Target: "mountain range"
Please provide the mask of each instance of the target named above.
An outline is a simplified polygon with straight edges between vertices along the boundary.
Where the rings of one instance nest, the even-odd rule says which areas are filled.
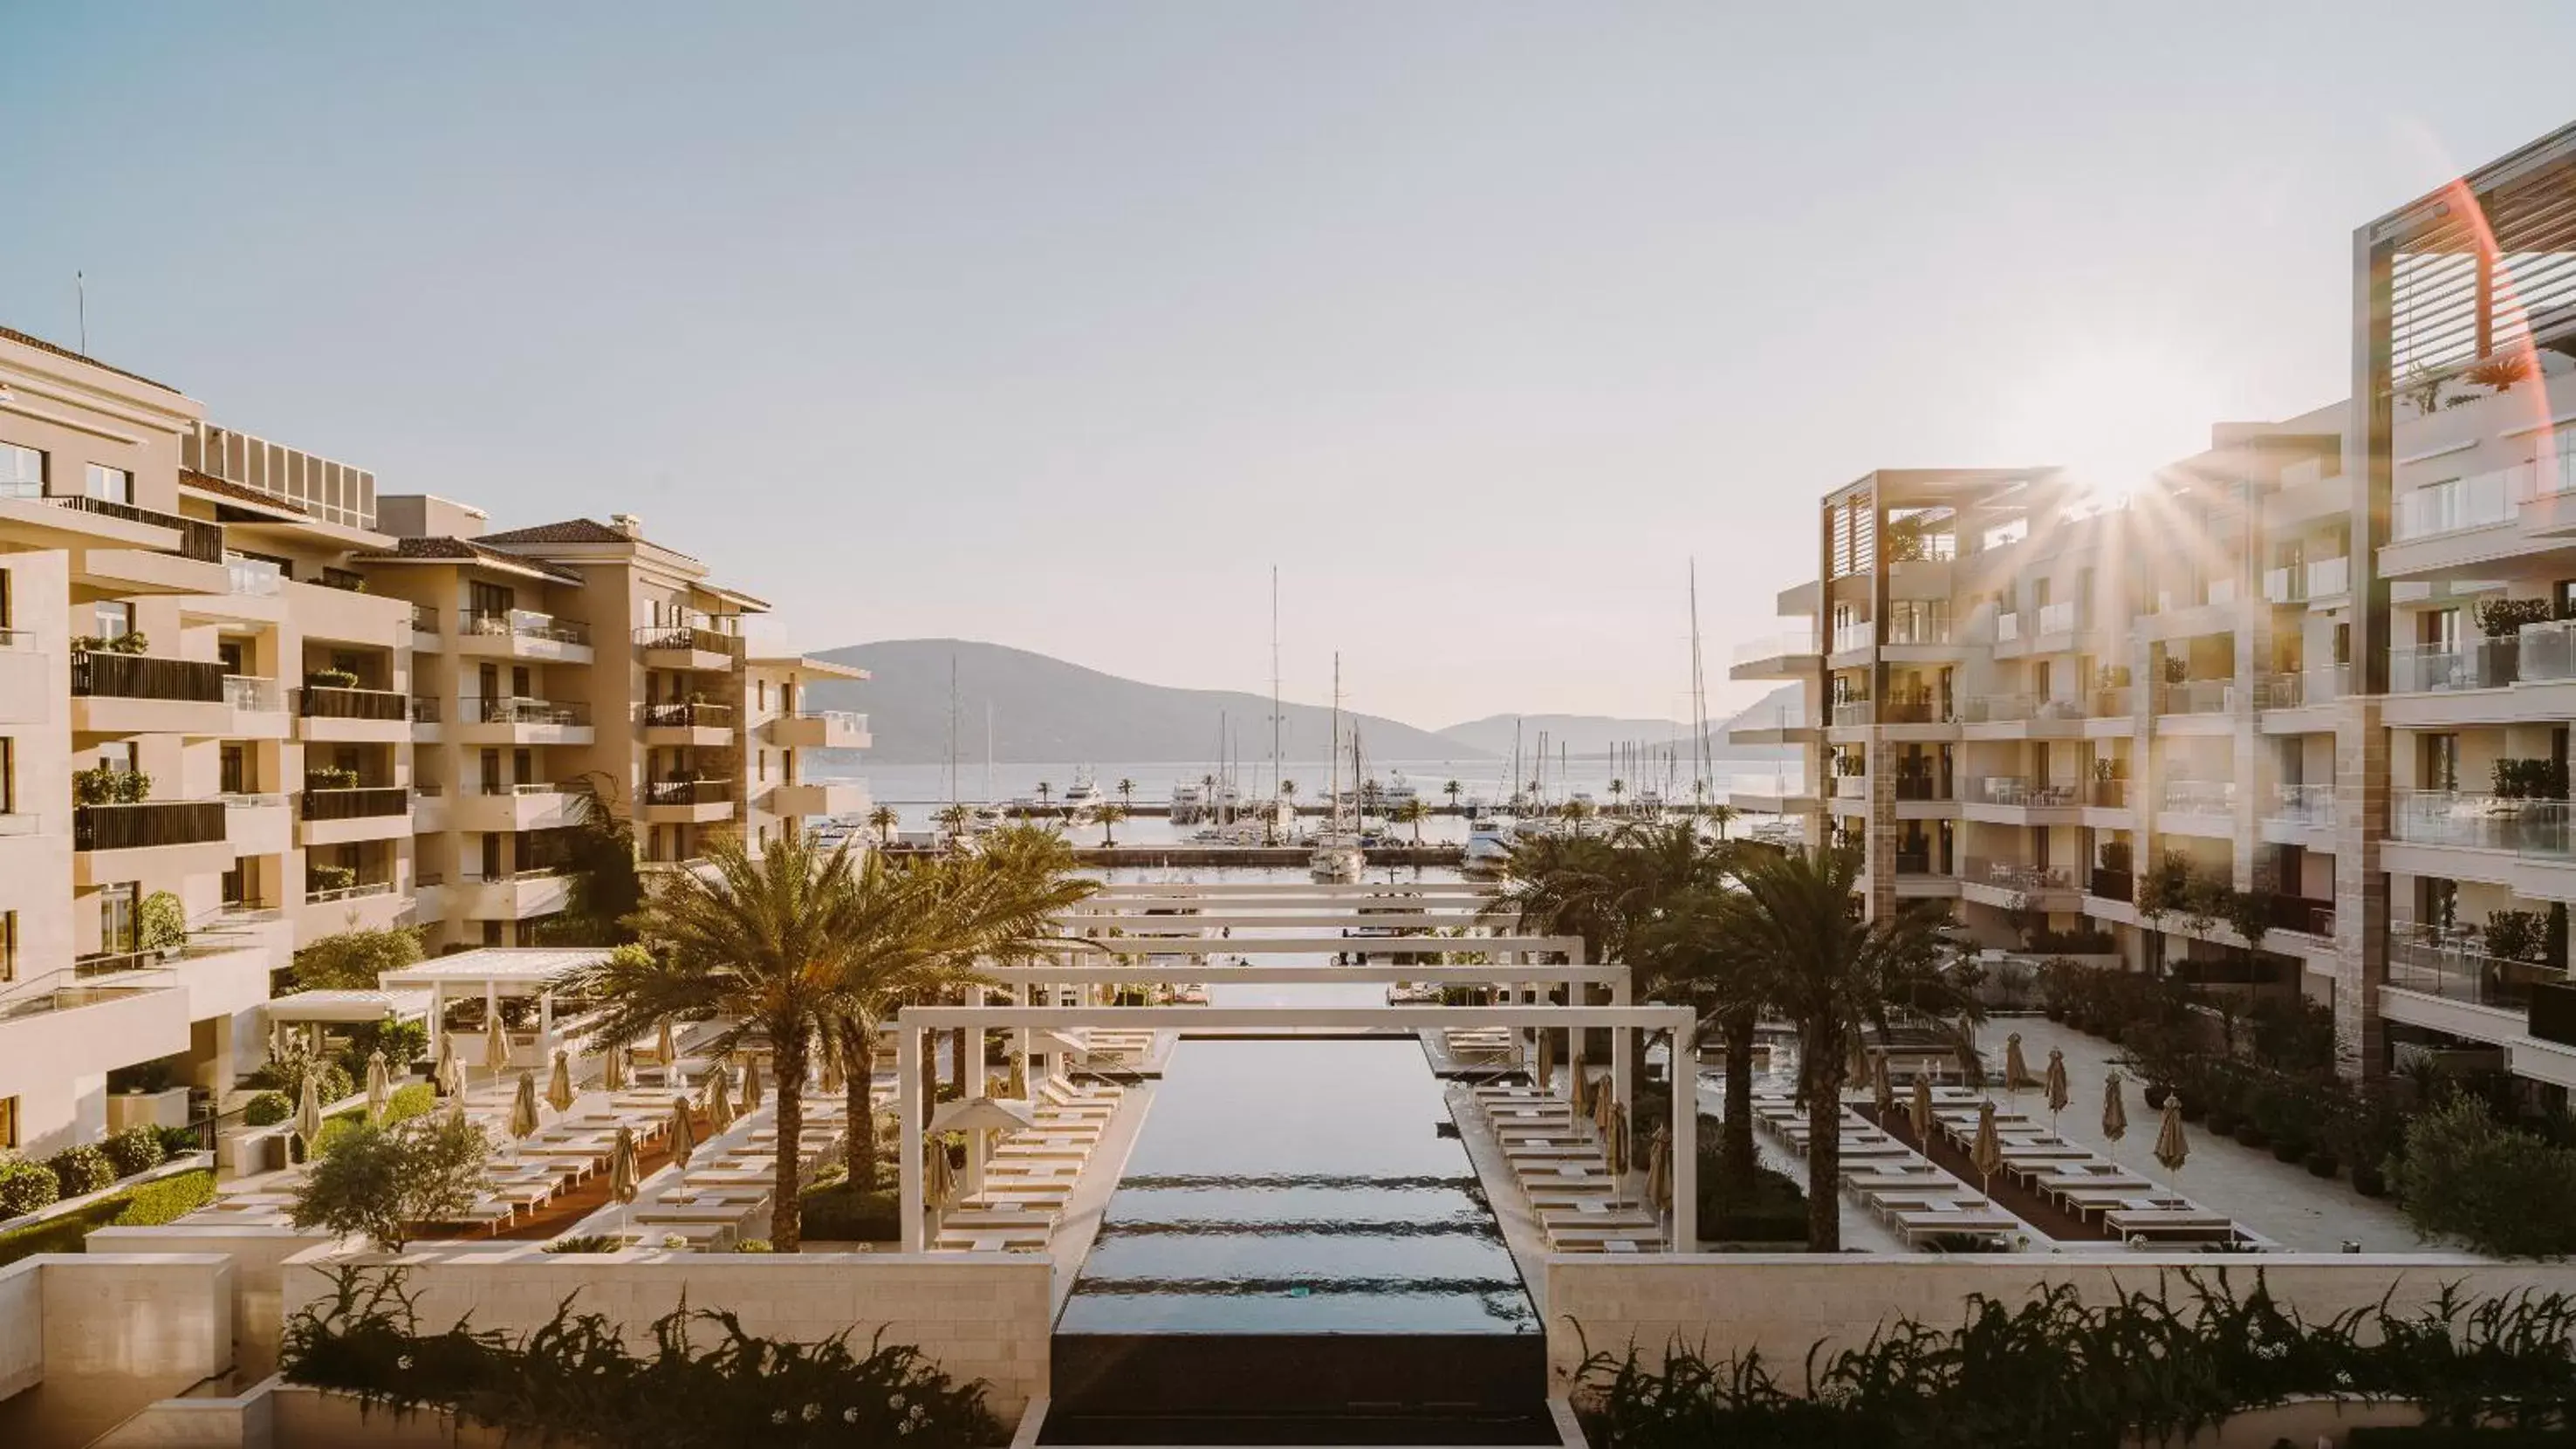
[[[866,761],[895,765],[944,763],[951,755],[977,762],[985,757],[989,718],[991,757],[1004,763],[1213,761],[1222,729],[1245,760],[1267,758],[1270,699],[1242,691],[1175,688],[1126,679],[1031,651],[969,640],[908,638],[815,651],[816,657],[868,669],[870,681],[821,681],[806,688],[810,705],[867,712],[873,739]],[[1485,760],[1510,753],[1515,716],[1497,715],[1433,731],[1381,716],[1344,712],[1345,728],[1356,725],[1368,755],[1387,761]],[[1614,743],[1664,745],[1689,731],[1670,721],[1567,715],[1518,716],[1524,748],[1535,750],[1540,729],[1575,755],[1601,755]],[[1285,702],[1280,705],[1282,754],[1292,760],[1320,759],[1332,739],[1329,707]],[[1774,757],[1779,750],[1725,745],[1724,725],[1716,725],[1712,753],[1733,759]],[[1745,714],[1772,710],[1777,694]]]

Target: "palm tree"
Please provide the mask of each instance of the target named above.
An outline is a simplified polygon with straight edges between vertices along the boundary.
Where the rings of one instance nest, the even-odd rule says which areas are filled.
[[[1739,812],[1729,804],[1719,803],[1705,808],[1702,813],[1714,822],[1721,842],[1726,839],[1729,826],[1737,819]]]
[[[899,821],[899,813],[890,805],[881,803],[874,807],[867,818],[868,824],[879,832],[881,843],[891,845],[893,832]]]
[[[1404,800],[1390,816],[1396,823],[1408,823],[1412,826],[1413,840],[1417,846],[1421,844],[1421,824],[1431,813],[1430,808],[1417,798]]]
[[[1615,812],[1621,809],[1621,801],[1626,789],[1624,779],[1614,777],[1608,784],[1608,792],[1613,796],[1613,808]]]
[[[1051,801],[1053,787],[1049,781],[1041,780],[1036,787],[1036,792],[1040,800],[1042,808],[1048,805]]]
[[[767,1046],[775,1068],[779,1141],[770,1240],[778,1251],[795,1251],[799,1240],[799,1165],[797,1152],[812,1038],[832,1017],[844,965],[873,930],[846,845],[825,854],[805,832],[792,832],[754,860],[738,837],[721,838],[709,851],[706,869],[667,872],[658,878],[637,924],[654,950],[622,950],[574,975],[572,991],[603,1003],[588,1032],[593,1049],[613,1048],[665,1023],[703,1020],[723,1023],[708,1047],[719,1056],[755,1042]],[[882,857],[865,857],[876,870]]]
[[[935,822],[947,832],[952,841],[963,838],[972,813],[963,804],[952,804],[940,808],[934,815]]]
[[[1135,782],[1130,778],[1123,777],[1117,781],[1115,789],[1120,798],[1122,805],[1132,806],[1132,795],[1135,788]]]
[[[1583,822],[1594,813],[1594,808],[1589,802],[1582,800],[1570,799],[1560,807],[1560,813],[1563,818],[1573,825],[1578,835],[1581,835]]]
[[[1292,779],[1284,779],[1279,782],[1278,789],[1281,799],[1289,804],[1293,818],[1294,801],[1299,789],[1297,782]]]
[[[1122,804],[1104,803],[1095,808],[1094,815],[1103,828],[1103,847],[1112,847],[1116,844],[1112,833],[1114,824],[1130,817],[1130,811]]]
[[[1736,888],[1715,901],[1710,940],[1745,972],[1764,1000],[1797,1028],[1800,1042],[1799,1080],[1809,1119],[1808,1185],[1809,1251],[1839,1252],[1839,1120],[1849,1055],[1868,1029],[1885,1035],[1893,1017],[1979,1019],[1983,1008],[1943,974],[1939,907],[1920,901],[1879,922],[1866,921],[1854,889],[1861,862],[1855,853],[1825,849],[1815,851],[1747,851],[1736,856],[1730,875]]]
[[[1455,779],[1449,779],[1442,788],[1448,800],[1451,808],[1454,813],[1459,805],[1459,799],[1463,791],[1462,783]]]

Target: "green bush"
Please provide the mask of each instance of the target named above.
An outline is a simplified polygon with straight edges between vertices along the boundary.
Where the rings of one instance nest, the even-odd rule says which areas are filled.
[[[75,1197],[103,1190],[113,1184],[118,1174],[108,1155],[95,1145],[82,1144],[63,1149],[47,1160],[47,1166],[54,1172],[63,1197]]]
[[[388,1126],[425,1115],[436,1106],[435,1090],[429,1083],[410,1083],[391,1092],[381,1122]],[[328,1154],[350,1132],[365,1121],[364,1107],[347,1110],[326,1118],[311,1155],[316,1157]]]
[[[293,1108],[287,1096],[282,1091],[268,1090],[255,1095],[244,1109],[243,1120],[247,1126],[264,1127],[282,1123],[292,1115]]]
[[[85,1240],[92,1231],[103,1226],[156,1226],[165,1224],[213,1200],[215,1193],[214,1173],[202,1170],[155,1180],[109,1196],[60,1216],[0,1237],[0,1266],[40,1253],[76,1253],[85,1251]]]
[[[164,1127],[153,1128],[162,1150],[164,1161],[202,1150],[199,1130],[196,1126]]]
[[[593,1254],[619,1251],[624,1245],[623,1239],[617,1235],[591,1234],[563,1237],[547,1243],[542,1251],[553,1254]]]
[[[754,1254],[768,1254],[776,1251],[771,1240],[754,1238],[741,1240],[735,1244],[733,1251],[737,1253]]]
[[[293,954],[293,976],[298,989],[377,989],[379,973],[415,964],[422,957],[421,934],[414,927],[349,930],[321,938]],[[385,1026],[370,1024],[351,1032],[356,1056],[362,1063],[367,1050],[377,1047]],[[411,1029],[425,1046],[425,1026],[411,1022]],[[387,1059],[398,1062],[409,1059],[386,1047]]]
[[[1741,1186],[1723,1179],[1720,1154],[1713,1145],[1700,1153],[1698,1173],[1698,1233],[1702,1240],[1746,1243],[1803,1242],[1807,1233],[1807,1200],[1803,1187],[1792,1177],[1757,1165],[1751,1183]]]
[[[2406,1126],[2403,1152],[2385,1169],[2413,1226],[2425,1236],[2457,1240],[2475,1252],[2502,1257],[2561,1257],[2576,1252],[2576,1150],[2552,1146],[2537,1135],[2496,1122],[2481,1099],[2462,1092],[2438,1106],[2416,1115]]]
[[[131,1176],[161,1164],[166,1156],[158,1131],[152,1126],[137,1125],[112,1134],[98,1144],[119,1177]]]
[[[801,1234],[807,1240],[870,1242],[890,1242],[900,1238],[900,1213],[895,1192],[888,1190],[855,1191],[845,1180],[811,1188],[802,1195],[800,1212]]]
[[[0,1156],[0,1219],[17,1217],[50,1205],[61,1197],[60,1188],[54,1173],[47,1166],[20,1156]]]

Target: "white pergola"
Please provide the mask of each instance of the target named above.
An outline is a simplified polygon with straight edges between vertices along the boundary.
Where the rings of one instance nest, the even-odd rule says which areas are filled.
[[[605,961],[608,951],[596,948],[570,949],[484,947],[445,956],[379,974],[379,986],[387,991],[425,989],[428,996],[428,1050],[435,1057],[443,1030],[443,1011],[448,999],[482,998],[489,1021],[497,1015],[502,998],[535,998],[539,1004],[539,1052],[552,1048],[554,1036],[554,990],[568,973]]]
[[[1344,952],[1397,953],[1466,952],[1518,958],[1560,954],[1573,964],[1583,964],[1586,948],[1580,935],[1442,937],[1418,930],[1389,936],[1293,935],[1232,938],[1141,934],[1053,939],[1040,943],[1041,948],[1056,955],[1137,954],[1208,956],[1237,955],[1335,954]],[[1551,968],[1514,961],[1508,962],[1519,974],[1509,979],[1530,979]],[[1377,921],[1354,917],[1347,924],[1354,926],[1404,926],[1402,919]],[[1141,918],[1125,924],[1176,924],[1189,918]]]
[[[927,1228],[922,1156],[925,1122],[922,1064],[925,1032],[1001,1028],[1028,1032],[1067,1028],[1118,1028],[1210,1032],[1291,1028],[1366,1031],[1467,1027],[1607,1027],[1614,1031],[1614,1091],[1626,1098],[1628,1062],[1638,1031],[1670,1031],[1685,1043],[1696,1026],[1696,1014],[1690,1007],[1661,1005],[1559,1006],[1532,1003],[1481,1007],[1417,1006],[1313,1007],[1047,1007],[982,1005],[903,1008],[891,1025],[896,1035],[902,1251],[924,1251]],[[1678,1070],[1686,1055],[1677,1050],[1672,1097],[1672,1241],[1678,1247],[1696,1244],[1696,1092]],[[1307,967],[1248,968],[1242,979],[1257,971],[1278,981],[1433,980],[1432,971],[1461,973],[1455,979],[1505,984],[1520,977],[1497,978],[1497,967],[1332,968]],[[1123,972],[1145,980],[1170,979],[1153,968],[1082,968],[1020,967],[1041,982],[1060,978],[1068,970]],[[1529,967],[1534,973],[1615,972],[1613,992],[1625,992],[1624,967]],[[1282,1093],[1294,1093],[1294,1082],[1282,1082]]]

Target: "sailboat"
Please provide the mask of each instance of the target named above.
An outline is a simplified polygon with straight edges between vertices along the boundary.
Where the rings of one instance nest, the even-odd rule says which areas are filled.
[[[1345,804],[1340,782],[1341,746],[1339,657],[1337,652],[1334,661],[1332,777],[1328,796],[1332,811],[1328,827],[1315,836],[1309,871],[1314,880],[1324,883],[1355,883],[1360,880],[1366,860],[1355,831],[1346,823]]]

